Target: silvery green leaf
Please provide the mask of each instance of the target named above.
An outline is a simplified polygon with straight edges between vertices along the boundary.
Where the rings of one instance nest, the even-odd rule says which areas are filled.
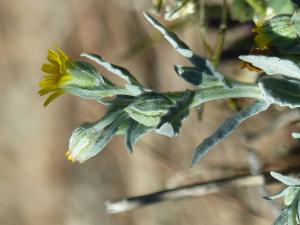
[[[207,154],[210,149],[214,147],[217,143],[224,139],[233,132],[233,130],[239,126],[242,122],[251,117],[257,114],[262,111],[266,110],[270,105],[270,102],[263,100],[258,100],[246,108],[234,114],[234,116],[228,119],[209,137],[204,140],[197,148],[192,161],[192,165],[194,165],[199,161]]]
[[[156,20],[153,17],[146,13],[144,13],[145,18],[159,31],[162,33],[165,38],[173,47],[178,53],[185,57],[193,64],[197,67],[203,70],[204,68],[209,71],[210,71],[212,75],[218,79],[224,84],[226,84],[227,83],[222,81],[224,81],[224,76],[218,72],[211,62],[210,61],[203,58],[192,52],[190,48],[182,41],[178,38],[176,34],[168,30],[164,27]]]
[[[139,86],[128,84],[127,85],[126,83],[125,88],[135,96],[142,94],[145,90],[146,89],[143,89]]]
[[[275,76],[270,76],[260,79],[259,83],[260,89],[261,87],[266,97],[270,99],[275,103],[281,106],[287,106],[291,108],[299,107],[300,105],[300,80],[286,77],[279,75],[273,75]]]
[[[298,196],[297,205],[297,222],[299,225],[300,219],[300,196]]]
[[[136,99],[136,98],[132,96],[122,95],[117,95],[116,98],[107,102],[108,107],[107,110],[106,114],[110,113],[117,110],[123,110]]]
[[[239,56],[240,59],[247,62],[251,63],[254,66],[261,69],[269,75],[281,74],[290,77],[299,79],[300,77],[300,68],[298,64],[292,61],[287,59],[283,59],[276,57],[272,57],[260,55],[247,55],[243,56]]]
[[[99,132],[101,132],[101,135],[93,148],[93,154],[95,155],[102,151],[113,137],[117,131],[119,127],[128,117],[125,113],[121,113],[117,119],[116,119],[110,124]]]
[[[101,130],[110,124],[115,120],[122,114],[123,110],[119,109],[115,109],[117,110],[114,110],[110,112],[105,114],[100,120],[96,122],[94,126],[95,128],[96,129]]]
[[[93,61],[106,69],[111,72],[117,75],[121,78],[123,79],[131,85],[136,87],[136,91],[139,90],[139,94],[144,91],[143,90],[142,85],[138,82],[136,78],[126,69],[120,66],[115,65],[110,63],[105,60],[100,56],[95,54],[83,53],[82,52],[81,56],[85,57]]]
[[[300,184],[300,181],[297,179],[283,175],[279,173],[272,171],[270,173],[272,177],[273,177],[283,183],[289,186],[295,186]]]
[[[156,132],[167,136],[172,137],[176,136],[178,134],[182,124],[182,121],[187,117],[189,113],[189,109],[193,99],[195,93],[193,91],[187,90],[186,90],[184,95],[181,99],[177,101],[175,106],[171,107],[166,115],[162,116],[156,130]]]
[[[115,134],[115,135],[119,135],[120,136],[125,135],[127,131],[130,124],[130,120],[132,119],[128,118],[127,120],[123,121],[118,128],[118,129]]]
[[[129,120],[129,124],[128,128],[126,132],[125,139],[125,143],[129,151],[132,153],[133,149],[133,145],[144,135],[151,131],[154,128],[152,127],[146,126],[135,121],[136,120],[130,119]]]
[[[100,86],[96,88],[90,89],[83,89],[82,87],[78,86],[73,86],[69,85],[66,87],[64,87],[65,92],[71,93],[72,94],[83,98],[88,99],[98,100],[103,98],[110,97],[117,95],[133,95],[133,93],[132,93],[125,88],[121,87],[113,86]]]
[[[131,118],[140,123],[146,126],[157,126],[159,122],[161,117],[167,113],[170,107],[174,106],[174,105],[173,101],[169,99],[169,98],[162,94],[154,92],[148,92],[136,97],[135,101],[125,108],[125,110]]]
[[[175,70],[178,75],[188,82],[194,85],[198,86],[202,88],[216,86],[220,85],[224,85],[223,82],[216,78],[210,70],[205,67],[200,68],[194,67],[190,67],[179,65],[175,65]]]
[[[293,204],[293,205],[289,207],[288,216],[288,225],[297,225],[297,208],[295,204]]]
[[[284,198],[284,204],[287,206],[291,205],[295,199],[295,198],[299,196],[299,194],[300,188],[298,187],[290,187],[289,186],[288,191]]]
[[[289,191],[289,187],[286,188],[275,194],[270,196],[264,196],[263,198],[267,200],[275,200],[285,196],[288,192]]]
[[[274,225],[288,225],[288,218],[289,210],[288,208],[284,208],[281,212],[278,218],[277,218],[273,224]]]

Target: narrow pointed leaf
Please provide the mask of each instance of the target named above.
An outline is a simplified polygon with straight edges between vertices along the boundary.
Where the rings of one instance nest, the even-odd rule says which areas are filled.
[[[203,141],[197,148],[192,161],[192,165],[194,165],[204,157],[209,151],[212,148],[219,142],[224,139],[232,133],[234,129],[238,127],[242,122],[251,117],[257,114],[262,111],[266,110],[269,106],[270,102],[262,100],[257,100],[257,101],[246,108],[237,113],[232,117],[226,120],[217,131]]]
[[[288,216],[289,210],[288,208],[284,208],[281,212],[279,216],[275,221],[273,224],[274,225],[288,225]]]
[[[142,85],[138,82],[136,78],[126,69],[120,66],[115,65],[110,63],[105,60],[100,56],[95,54],[83,53],[82,52],[81,56],[85,57],[93,61],[106,69],[111,72],[123,79],[131,85],[136,87],[139,91],[139,95],[143,90]]]
[[[292,206],[290,208],[289,206],[288,217],[288,225],[297,225],[297,208]],[[295,207],[295,204],[294,205]]]
[[[124,113],[123,113],[115,120],[110,124],[98,132],[102,133],[101,134],[100,136],[93,147],[89,152],[89,158],[94,156],[100,153],[107,145],[114,136],[117,131],[119,126],[121,125],[123,121],[127,119],[129,117]]]
[[[152,127],[146,126],[137,122],[132,119],[131,118],[129,124],[125,137],[125,143],[127,147],[131,154],[133,151],[133,145],[143,136],[149,132],[154,128]]]
[[[194,97],[195,92],[188,90],[187,90],[184,95],[181,99],[177,101],[175,106],[170,108],[167,114],[161,117],[159,124],[158,124],[156,132],[167,136],[172,137],[176,136],[178,134],[182,124],[182,121],[187,117],[189,113],[189,109]]]
[[[220,85],[224,85],[222,81],[221,81],[215,77],[214,76],[210,70],[205,67],[201,68],[194,67],[190,67],[178,65],[175,65],[175,69],[176,73],[186,81],[194,85],[198,86],[202,88],[216,86]]]
[[[221,81],[224,81],[224,76],[218,72],[211,62],[203,58],[192,52],[190,48],[182,41],[178,38],[176,34],[168,30],[164,27],[156,20],[153,17],[146,13],[144,13],[145,18],[153,25],[153,27],[163,34],[164,38],[169,42],[178,53],[185,57],[193,64],[197,67],[201,69],[205,68],[206,69],[211,72],[211,74]]]

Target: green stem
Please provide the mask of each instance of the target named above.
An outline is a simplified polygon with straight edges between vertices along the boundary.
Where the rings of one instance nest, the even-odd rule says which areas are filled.
[[[253,84],[249,84],[237,83],[238,84],[234,84],[232,88],[228,88],[221,86],[212,87],[198,90],[196,91],[194,99],[192,104],[191,107],[195,107],[205,102],[221,99],[234,98],[254,98],[258,99],[263,98],[263,94],[261,90],[258,86]]]
[[[231,88],[226,87],[222,86],[217,86],[205,88],[197,90],[195,90],[195,94],[194,99],[191,105],[191,108],[196,107],[206,102],[211,101],[222,99],[235,98],[249,98],[260,99],[264,98],[262,90],[259,88],[257,84],[242,83],[238,82],[233,82]],[[172,92],[162,93],[167,96],[171,99],[175,101],[177,101],[185,94],[184,90],[183,92]]]
[[[212,49],[209,44],[207,40],[207,35],[206,37],[207,29],[205,21],[206,14],[205,13],[205,0],[199,0],[200,7],[199,12],[199,20],[200,36],[202,43],[204,47],[208,54],[208,58],[211,58],[213,53]]]

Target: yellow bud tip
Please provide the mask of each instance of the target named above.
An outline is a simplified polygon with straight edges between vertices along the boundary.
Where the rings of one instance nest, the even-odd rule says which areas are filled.
[[[69,150],[67,151],[66,151],[65,155],[69,161],[71,161],[73,164],[76,160],[75,157],[74,157],[71,155]]]

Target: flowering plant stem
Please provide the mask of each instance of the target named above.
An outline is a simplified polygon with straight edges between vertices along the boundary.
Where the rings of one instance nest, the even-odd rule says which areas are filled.
[[[200,89],[195,91],[195,95],[191,105],[191,107],[196,107],[206,102],[220,99],[235,98],[252,98],[259,99],[263,98],[263,94],[261,89],[256,84],[252,84],[236,82],[231,84],[232,86],[233,87],[229,88],[222,86],[217,86]],[[169,92],[171,93],[166,93],[167,96],[175,100],[180,97],[185,93],[183,92]]]

